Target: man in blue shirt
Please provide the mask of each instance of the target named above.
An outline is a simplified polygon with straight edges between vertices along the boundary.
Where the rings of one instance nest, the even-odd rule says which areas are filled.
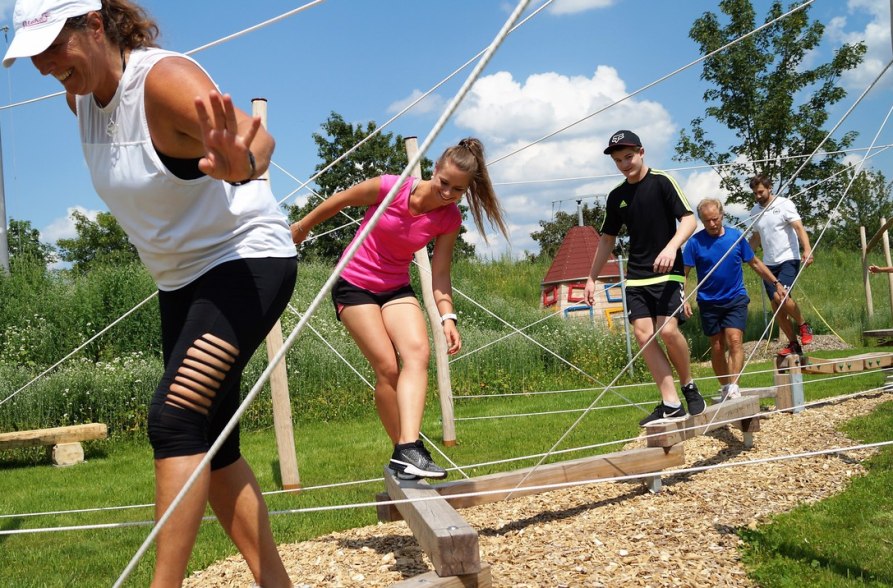
[[[738,382],[744,361],[743,338],[749,301],[743,278],[742,263],[748,263],[764,281],[771,282],[783,297],[785,292],[783,286],[761,260],[757,258],[741,231],[723,225],[723,206],[720,200],[713,198],[706,198],[699,203],[696,211],[705,228],[693,235],[683,249],[684,272],[687,279],[692,267],[696,268],[698,283],[696,296],[701,317],[703,331],[710,341],[711,361],[713,369],[722,387],[722,399],[740,397]],[[691,307],[687,302],[684,309],[687,316],[691,316]]]

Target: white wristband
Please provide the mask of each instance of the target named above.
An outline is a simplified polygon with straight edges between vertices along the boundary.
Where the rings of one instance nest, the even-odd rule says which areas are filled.
[[[446,320],[450,320],[450,319],[457,323],[458,322],[458,318],[456,314],[454,313],[446,313],[448,314],[443,314],[440,319],[442,325],[444,324]]]

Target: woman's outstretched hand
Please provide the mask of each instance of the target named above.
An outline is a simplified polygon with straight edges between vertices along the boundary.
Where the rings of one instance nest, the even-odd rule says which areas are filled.
[[[232,182],[238,182],[252,179],[257,171],[248,152],[262,122],[259,117],[250,118],[250,126],[240,135],[235,108],[230,95],[211,90],[206,100],[199,96],[195,98],[195,106],[198,117],[205,154],[200,160],[198,166],[203,173],[216,179]]]

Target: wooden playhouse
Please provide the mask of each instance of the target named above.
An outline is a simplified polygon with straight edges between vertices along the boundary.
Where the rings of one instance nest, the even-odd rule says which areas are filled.
[[[622,328],[623,309],[618,262],[612,253],[597,280],[596,298],[594,306],[589,306],[583,299],[585,286],[598,245],[600,236],[592,226],[574,226],[568,231],[554,259],[541,284],[541,308],[559,311],[564,318],[585,319],[606,326],[611,329]]]

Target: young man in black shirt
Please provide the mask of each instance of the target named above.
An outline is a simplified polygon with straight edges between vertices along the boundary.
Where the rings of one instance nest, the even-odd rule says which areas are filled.
[[[621,130],[612,136],[604,153],[610,156],[626,179],[609,193],[599,244],[584,294],[587,303],[594,304],[595,281],[613,249],[621,227],[626,226],[630,241],[626,295],[628,317],[646,363],[660,391],[662,400],[650,415],[640,421],[640,425],[680,420],[703,412],[706,405],[691,377],[688,343],[678,327],[685,319],[682,307],[684,295],[684,277],[681,247],[696,229],[696,220],[689,204],[675,180],[663,171],[650,169],[644,162],[645,151],[638,136],[629,130]],[[682,405],[674,384],[671,363],[678,373],[688,411]],[[659,330],[666,349],[666,355],[653,335]]]

